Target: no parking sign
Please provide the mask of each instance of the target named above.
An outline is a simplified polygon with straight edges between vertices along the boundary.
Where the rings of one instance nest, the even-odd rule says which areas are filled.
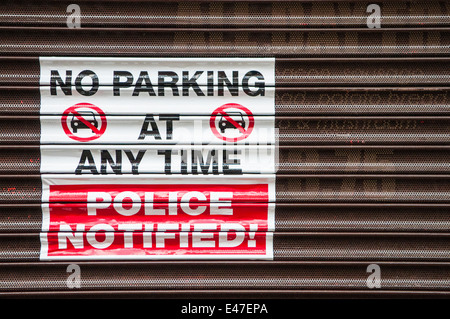
[[[221,106],[212,113],[210,120],[210,127],[215,136],[227,142],[237,142],[246,139],[252,132],[255,124],[255,120],[252,113],[248,108],[236,103],[228,103]]]
[[[97,139],[103,135],[107,126],[107,122],[105,114],[101,109],[94,105],[89,103],[79,103],[65,110],[61,118],[61,124],[66,135],[71,139],[82,142],[88,142]]]

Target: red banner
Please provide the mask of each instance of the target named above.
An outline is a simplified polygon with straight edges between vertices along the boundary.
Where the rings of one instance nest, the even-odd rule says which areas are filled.
[[[86,232],[81,231],[75,232],[55,232],[41,233],[41,260],[101,260],[124,259],[132,260],[153,259],[255,259],[273,259],[272,232],[237,232],[233,231],[223,232],[207,231],[207,226],[202,227],[204,231],[192,232],[153,232],[149,231],[143,232],[139,231],[119,232],[108,231],[112,227],[105,224],[98,224]],[[79,225],[77,229],[83,229]]]
[[[267,184],[177,184],[172,184],[86,184],[64,185],[49,185],[49,202],[120,202],[129,203],[138,202],[142,203],[147,202],[195,202],[204,203],[213,202],[230,199],[236,202],[268,202],[269,198]]]
[[[42,231],[62,231],[70,229],[75,229],[76,225],[83,224],[86,230],[97,224],[108,224],[116,231],[124,230],[129,225],[141,225],[141,230],[147,225],[157,224],[163,226],[170,225],[172,231],[196,231],[194,224],[206,224],[217,225],[214,230],[221,231],[221,224],[240,224],[243,231],[273,231],[274,209],[274,204],[262,203],[237,203],[232,200],[223,200],[219,202],[203,204],[189,204],[189,210],[183,209],[180,203],[145,203],[139,206],[139,209],[135,208],[136,212],[131,211],[131,204],[125,204],[121,207],[110,202],[100,203],[56,203],[44,204],[42,207],[44,219]],[[159,231],[157,226],[154,231]]]
[[[49,202],[42,205],[43,217],[43,224],[41,236],[41,260],[52,260],[165,259],[186,259],[190,258],[223,259],[271,259],[273,254],[271,233],[266,231],[273,231],[274,205],[269,203],[269,184],[250,184],[99,184],[49,185]]]

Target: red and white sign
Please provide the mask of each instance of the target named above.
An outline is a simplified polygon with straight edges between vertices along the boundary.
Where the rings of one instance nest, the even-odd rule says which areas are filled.
[[[252,132],[255,124],[255,120],[253,114],[248,108],[236,103],[228,103],[216,109],[212,114],[210,120],[210,127],[214,135],[220,139],[229,142],[237,142],[246,139]]]
[[[43,175],[43,225],[41,237],[41,260],[66,259],[170,259],[203,258],[213,259],[248,258],[272,259],[272,235],[266,230],[272,230],[274,222],[274,207],[275,179],[273,175],[241,176],[186,176],[181,180],[176,176],[93,176],[89,178],[77,176]]]
[[[89,142],[97,139],[104,134],[107,126],[107,122],[105,114],[101,109],[94,105],[89,103],[79,103],[65,110],[61,118],[61,124],[65,134],[70,138],[76,141],[83,142]]]
[[[156,58],[116,57],[40,57],[40,98],[41,144],[192,144],[222,144],[226,141],[244,144],[275,144],[275,58]],[[218,125],[211,130],[210,123],[212,113]],[[88,109],[74,108],[84,104]],[[107,129],[104,115],[108,117]]]
[[[208,116],[218,107],[228,102],[238,103],[252,110],[254,115],[274,115],[275,69],[275,58],[181,58],[97,57],[40,57],[40,77],[41,115],[60,115],[67,107],[82,102],[88,102],[100,107],[108,115],[144,115],[148,113],[163,114],[203,115]]]
[[[218,232],[209,230],[206,226],[202,226],[202,231],[192,232],[171,232],[133,231],[117,232],[109,231],[111,226],[104,224],[99,224],[96,228],[86,232],[57,232],[41,233],[41,260],[106,260],[179,259],[273,259],[273,235],[269,232],[246,232],[226,231]]]
[[[177,184],[167,185],[145,184],[134,184],[131,180],[129,184],[91,184],[69,185],[50,185],[49,190],[49,202],[84,202],[99,203],[108,202],[123,203],[124,207],[130,202],[131,207],[123,210],[137,211],[137,205],[141,205],[146,202],[160,202],[165,203],[174,202],[182,204],[189,203],[201,203],[204,205],[215,201],[228,200],[232,199],[237,202],[266,202],[269,200],[267,184],[255,184],[251,185],[245,184],[207,184],[203,185],[195,184]]]
[[[185,116],[178,113],[167,116],[151,114],[136,116],[131,115],[123,116],[108,116],[107,121],[107,128],[105,132],[99,127],[101,135],[93,132],[89,127],[72,132],[77,122],[77,117],[68,115],[65,119],[67,134],[61,126],[61,118],[56,116],[40,116],[41,130],[41,145],[56,144],[130,144],[151,144],[166,145],[183,144],[224,145],[224,139],[220,138],[214,134],[210,126],[211,116]],[[246,133],[244,139],[238,140],[244,136],[238,129],[233,129],[225,117],[221,120],[221,116],[217,116],[217,121],[227,125],[223,136],[238,144],[262,144],[271,145],[275,144],[275,116],[254,116],[254,128]],[[94,116],[100,125],[101,116]],[[94,117],[85,115],[90,119]]]
[[[76,145],[40,145],[41,157],[40,173],[45,174],[54,174],[58,173],[86,175],[129,174],[144,174],[148,173],[169,174],[208,174],[212,175],[223,174],[232,174],[239,175],[243,173],[251,173],[272,174],[276,172],[278,153],[274,145],[144,145],[105,145],[84,146]]]
[[[239,203],[232,198],[232,194],[222,194],[214,194],[217,200],[207,204],[198,203],[176,203],[172,202],[162,203],[144,203],[140,205],[132,203],[122,196],[123,200],[97,203],[50,203],[42,204],[43,219],[42,226],[42,231],[50,231],[54,232],[67,230],[75,231],[80,223],[86,231],[98,224],[108,224],[116,231],[123,230],[131,226],[142,230],[145,225],[157,225],[152,231],[160,231],[159,227],[168,227],[173,231],[196,231],[195,224],[209,225],[212,230],[221,231],[221,227],[225,224],[238,225],[236,231],[274,231],[274,203]],[[105,198],[103,194],[99,198]]]

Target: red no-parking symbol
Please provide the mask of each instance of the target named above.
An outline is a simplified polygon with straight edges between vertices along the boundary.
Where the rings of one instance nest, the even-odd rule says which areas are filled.
[[[240,141],[248,137],[253,130],[254,126],[254,117],[250,110],[240,104],[234,103],[228,103],[216,109],[212,114],[210,120],[210,128],[215,136],[227,142],[235,142]]]
[[[66,135],[71,139],[82,142],[88,142],[97,139],[104,134],[107,124],[106,115],[101,109],[94,105],[89,103],[79,103],[64,111],[61,120],[62,127]]]

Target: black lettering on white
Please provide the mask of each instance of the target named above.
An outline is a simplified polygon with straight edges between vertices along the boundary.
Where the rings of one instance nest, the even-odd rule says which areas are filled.
[[[165,87],[171,87],[173,96],[179,96],[179,93],[177,83],[179,79],[177,73],[170,71],[161,71],[159,72],[158,73],[158,95],[160,96],[164,96],[165,94]],[[169,81],[164,81],[167,77],[172,79]]]
[[[226,85],[229,91],[232,96],[238,96],[239,94],[239,86],[238,71],[233,71],[232,74],[232,81],[234,82],[231,82],[224,71],[218,71],[218,84],[217,82],[218,90],[218,96],[224,96],[224,84]]]
[[[229,150],[225,149],[223,152],[223,173],[226,174],[242,174],[242,169],[240,168],[231,168],[231,166],[236,165],[240,165],[240,160],[236,158],[232,159],[230,159],[229,155],[239,155],[241,154],[241,150]]]
[[[189,88],[193,87],[192,88],[197,95],[198,96],[205,96],[205,95],[201,89],[196,81],[202,75],[204,71],[196,71],[194,75],[190,78],[189,77],[189,72],[187,71],[183,71],[182,86],[183,84],[183,96],[189,96]]]
[[[178,114],[162,114],[159,116],[159,120],[166,121],[166,139],[168,140],[172,140],[173,128],[173,121],[179,121],[180,117]]]
[[[133,76],[130,72],[126,71],[114,71],[113,76],[113,95],[116,96],[120,96],[120,88],[126,88],[131,87],[131,86],[133,82]],[[126,78],[126,81],[122,82],[121,81],[122,76]]]
[[[149,96],[156,96],[154,89],[147,71],[141,71],[136,83],[132,96],[139,96],[140,92],[145,92],[149,94]]]
[[[96,167],[94,160],[94,159],[90,150],[83,150],[80,159],[79,163],[75,171],[75,175],[79,175],[83,174],[83,171],[86,170],[90,171],[91,174],[97,175],[99,174]],[[86,165],[86,161],[88,161],[89,165]]]
[[[218,165],[218,160],[217,151],[215,150],[209,150],[207,154],[206,161],[204,159],[201,150],[193,150],[191,155],[192,165],[191,170],[192,174],[198,174],[198,167],[199,165],[202,173],[202,174],[207,175],[210,167],[212,166],[212,173],[216,175],[217,174],[219,174]]]
[[[265,82],[263,81],[259,81],[255,82],[255,87],[259,88],[256,91],[250,90],[249,85],[249,79],[253,77],[255,77],[259,80],[264,80],[264,76],[259,72],[253,70],[246,73],[243,78],[242,82],[242,86],[245,93],[250,96],[257,96],[259,95],[264,96],[265,94]]]
[[[139,150],[138,154],[137,154],[135,158],[131,151],[132,150],[124,150],[124,152],[127,156],[129,160],[132,165],[132,174],[135,175],[139,174],[138,169],[138,167],[146,151],[147,150]]]
[[[164,155],[164,173],[168,175],[171,175],[171,152],[172,154],[171,150],[158,150],[157,153],[159,155]]]
[[[101,158],[101,168],[100,170],[102,175],[106,175],[107,173],[107,163],[109,164],[114,173],[114,174],[118,175],[122,174],[122,155],[121,150],[117,150],[115,151],[116,155],[116,159],[115,163],[109,151],[105,150],[101,150],[100,156]]]
[[[62,79],[58,71],[56,70],[51,70],[50,87],[51,96],[52,95],[57,95],[56,87],[58,84],[65,95],[72,95],[71,87],[72,75],[72,71],[70,70],[66,70],[66,74],[65,83]]]
[[[144,121],[140,134],[138,138],[140,140],[144,139],[148,136],[152,136],[157,140],[161,140],[161,136],[158,127],[154,118],[151,114],[147,114]],[[151,130],[149,130],[149,125],[151,126]]]
[[[75,85],[76,89],[81,95],[86,96],[91,96],[97,92],[99,88],[99,80],[97,74],[90,70],[85,70],[81,72],[80,72],[75,80]],[[89,90],[85,90],[81,82],[86,77],[87,77],[91,78],[92,82],[91,87]]]

